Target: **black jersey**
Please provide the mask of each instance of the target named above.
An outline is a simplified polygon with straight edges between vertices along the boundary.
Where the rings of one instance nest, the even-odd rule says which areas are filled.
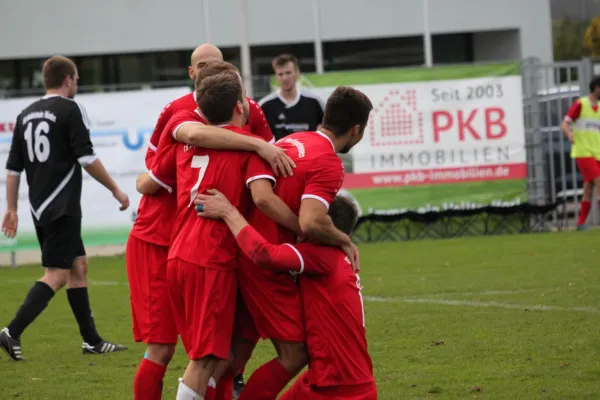
[[[16,121],[11,147],[6,167],[9,174],[18,174],[25,170],[29,191],[30,208],[36,225],[44,225],[62,216],[70,216],[81,217],[82,165],[90,165],[96,158],[90,137],[88,117],[83,107],[73,100],[56,95],[49,95],[35,102],[21,112]]]
[[[298,90],[296,99],[291,103],[286,103],[281,96],[279,92],[275,92],[261,99],[259,103],[264,112],[273,134],[277,140],[295,132],[312,131],[316,131],[318,126],[322,123],[324,112],[324,105],[322,100],[317,96],[305,90]]]

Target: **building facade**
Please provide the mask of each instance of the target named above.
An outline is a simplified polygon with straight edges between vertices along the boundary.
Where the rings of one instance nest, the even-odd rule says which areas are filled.
[[[115,85],[121,88],[129,84],[147,83],[168,85],[186,81],[190,50],[199,44],[208,41],[221,47],[227,60],[240,66],[241,16],[240,0],[172,0],[168,2],[153,0],[105,0],[101,2],[89,0],[57,0],[48,2],[5,1],[2,6],[3,23],[0,28],[0,89],[5,93],[35,91],[41,87],[41,64],[44,58],[58,53],[74,58],[79,67],[82,86]],[[252,74],[256,76],[269,75],[271,58],[282,52],[293,52],[298,56],[304,71],[315,71],[315,23],[319,24],[325,71],[424,65],[425,57],[423,47],[424,13],[422,0],[247,0],[247,36],[250,46]],[[535,57],[547,62],[553,60],[550,9],[550,0],[429,0],[429,18],[434,64],[504,61]]]

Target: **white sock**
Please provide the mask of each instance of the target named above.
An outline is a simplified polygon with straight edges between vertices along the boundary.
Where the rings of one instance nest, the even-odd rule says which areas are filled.
[[[189,387],[182,381],[184,380],[180,378],[179,381],[179,385],[176,400],[204,400],[204,397],[199,395],[193,390]]]
[[[209,380],[208,385],[209,387],[216,388],[216,382],[214,378],[212,376]]]

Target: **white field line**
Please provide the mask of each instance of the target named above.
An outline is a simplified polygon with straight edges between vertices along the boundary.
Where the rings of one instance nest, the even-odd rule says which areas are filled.
[[[430,304],[450,306],[476,307],[491,308],[499,308],[519,310],[542,311],[574,312],[591,313],[600,313],[600,308],[590,307],[570,307],[556,306],[519,304],[498,302],[494,301],[486,302],[467,300],[452,300],[429,298],[410,298],[388,297],[365,296],[365,301],[378,302],[401,302],[413,304]]]

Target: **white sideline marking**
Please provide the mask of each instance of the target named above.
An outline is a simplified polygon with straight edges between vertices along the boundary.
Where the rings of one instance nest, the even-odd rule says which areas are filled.
[[[387,297],[365,296],[365,300],[375,302],[401,302],[415,304],[431,304],[455,306],[482,307],[492,307],[518,310],[545,311],[550,311],[594,313],[600,313],[600,309],[593,307],[567,307],[557,306],[535,305],[507,303],[495,302],[496,301],[485,302],[466,300],[450,300],[426,298],[409,298]]]

